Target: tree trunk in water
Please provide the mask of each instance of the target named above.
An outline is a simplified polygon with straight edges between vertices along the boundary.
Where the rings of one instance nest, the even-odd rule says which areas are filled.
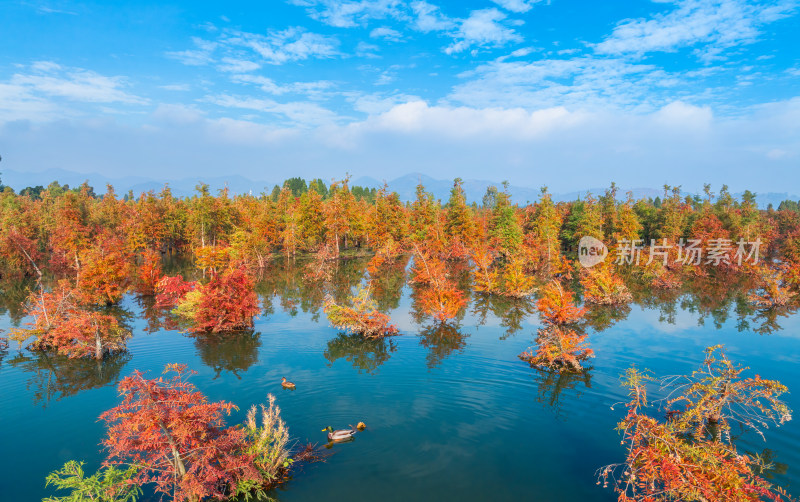
[[[100,336],[99,328],[95,326],[95,359],[99,361],[103,359],[103,348]]]

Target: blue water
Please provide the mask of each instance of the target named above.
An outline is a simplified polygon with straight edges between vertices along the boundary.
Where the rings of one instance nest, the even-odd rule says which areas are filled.
[[[776,320],[780,326],[767,336],[753,331],[764,321],[754,312],[737,316],[735,301],[708,306],[687,292],[668,304],[643,296],[646,307],[636,304],[615,313],[619,319],[601,330],[589,329],[589,342],[597,355],[586,375],[561,377],[532,369],[516,356],[531,346],[540,321],[530,306],[499,302],[483,316],[472,303],[457,329],[439,334],[414,322],[408,288],[403,288],[390,313],[403,336],[371,342],[339,334],[318,310],[319,288],[286,281],[259,287],[268,314],[256,320],[255,332],[210,344],[172,330],[159,329],[148,333],[142,305],[131,295],[120,305],[128,314],[134,332],[127,356],[102,364],[40,357],[13,345],[0,364],[0,500],[27,501],[56,493],[44,488],[45,476],[71,458],[85,461],[90,472],[104,459],[100,445],[105,428],[96,418],[118,402],[114,382],[138,369],[156,377],[167,363],[183,363],[199,373],[191,381],[212,400],[230,400],[240,407],[228,423],[241,421],[246,410],[273,392],[293,436],[300,442],[325,442],[325,426],[342,427],[362,421],[369,427],[351,443],[336,445],[327,461],[306,466],[273,495],[281,501],[342,500],[526,500],[559,501],[615,500],[612,491],[596,485],[595,470],[625,457],[615,425],[625,408],[611,405],[626,398],[618,377],[632,363],[663,375],[691,372],[701,361],[705,346],[723,343],[730,357],[763,377],[780,380],[796,392],[785,397],[791,409],[800,409],[800,316],[789,314]],[[774,481],[798,495],[800,482],[800,421],[796,420],[766,433],[766,443],[752,433],[743,435],[739,448],[756,452],[769,448],[786,473],[775,473]],[[282,375],[297,383],[297,391],[286,391],[279,386]],[[6,331],[13,322],[6,311],[0,325]]]

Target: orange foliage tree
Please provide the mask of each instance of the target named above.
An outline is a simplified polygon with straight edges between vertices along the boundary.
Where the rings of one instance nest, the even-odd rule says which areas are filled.
[[[121,239],[110,237],[101,240],[99,244],[91,247],[81,254],[82,267],[79,274],[77,284],[84,301],[89,304],[101,304],[112,305],[118,303],[127,291],[130,283],[129,278],[131,270],[131,256],[125,249]]]
[[[440,323],[446,322],[456,317],[460,311],[467,303],[464,293],[457,289],[453,281],[448,277],[444,262],[431,256],[426,256],[417,248],[415,259],[414,276],[411,281],[422,286],[417,298],[420,308],[424,314],[432,317]]]
[[[389,316],[377,310],[376,302],[371,297],[369,287],[359,287],[357,293],[351,300],[352,306],[342,305],[337,304],[331,296],[326,297],[324,305],[324,311],[333,326],[356,334],[360,334],[367,338],[376,338],[384,336],[397,334],[397,328],[389,323]]]
[[[749,296],[750,301],[760,308],[769,308],[779,306],[783,306],[790,302],[796,295],[788,283],[787,278],[791,278],[792,274],[789,270],[787,266],[777,269],[773,269],[763,266],[755,266],[755,272],[757,275],[759,283],[758,290]]]
[[[193,281],[185,281],[179,273],[177,276],[164,276],[158,282],[155,289],[156,299],[155,306],[158,308],[164,308],[171,309],[177,306],[185,297],[187,293],[195,289],[197,282]]]
[[[654,378],[632,367],[625,373],[624,384],[630,389],[626,416],[618,425],[627,448],[627,457],[624,463],[606,466],[598,471],[598,483],[611,483],[621,502],[667,500],[744,502],[792,500],[783,490],[757,474],[766,468],[759,457],[738,452],[729,435],[731,422],[737,422],[760,433],[759,427],[768,422],[779,424],[791,419],[790,409],[778,398],[787,388],[776,381],[762,379],[758,376],[742,379],[744,368],[734,365],[717,346],[708,348],[703,367],[683,379],[673,377],[661,381],[662,386],[678,383],[667,402],[670,407],[679,404],[679,408],[667,409],[667,421],[660,421],[644,413],[648,406],[647,383]]]
[[[160,281],[163,275],[161,264],[161,254],[157,251],[150,249],[146,249],[142,254],[141,259],[141,263],[138,267],[136,274],[136,290],[140,295],[151,296],[155,295]]]
[[[523,260],[516,256],[506,262],[501,275],[502,282],[501,291],[501,295],[517,298],[527,297],[533,292],[535,281],[533,277],[525,273]]]
[[[620,304],[632,301],[632,296],[622,279],[613,270],[610,265],[604,263],[591,268],[584,268],[581,273],[581,277],[580,282],[584,289],[584,297],[586,302],[604,305]]]
[[[535,351],[529,349],[518,356],[533,366],[558,371],[568,370],[579,371],[583,369],[581,362],[593,356],[593,352],[586,344],[586,334],[582,334],[573,326],[585,315],[585,310],[574,306],[572,292],[565,290],[558,281],[552,281],[543,288],[540,300],[536,304],[546,326],[537,332],[537,347]]]
[[[62,280],[52,292],[45,292],[42,288],[29,294],[26,314],[34,318],[27,329],[14,329],[10,337],[24,344],[28,339],[35,338],[28,346],[35,350],[54,350],[71,358],[90,357],[100,360],[107,354],[124,351],[126,341],[131,335],[130,331],[122,325],[116,317],[83,306],[79,300],[81,293],[73,288],[67,280]]]
[[[491,249],[485,246],[475,246],[472,251],[473,273],[473,290],[483,293],[495,293],[499,287],[499,275],[497,271],[493,269],[493,264],[495,256],[495,252]]]

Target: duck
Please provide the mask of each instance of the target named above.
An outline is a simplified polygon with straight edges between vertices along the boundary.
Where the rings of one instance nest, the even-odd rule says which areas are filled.
[[[282,381],[281,384],[283,388],[288,389],[295,390],[296,386],[293,382],[287,381],[286,376],[282,377]]]
[[[357,429],[352,427],[351,424],[350,429],[345,429],[335,430],[330,426],[322,430],[328,432],[327,437],[329,441],[334,442],[341,442],[353,439],[353,437],[356,433]]]

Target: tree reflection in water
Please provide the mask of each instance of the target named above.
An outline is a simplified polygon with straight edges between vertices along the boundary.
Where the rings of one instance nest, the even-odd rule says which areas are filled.
[[[389,261],[380,266],[374,275],[370,274],[371,294],[381,312],[386,312],[399,307],[402,294],[406,281],[406,269],[410,260],[410,255],[405,255]]]
[[[458,326],[447,323],[437,323],[424,327],[420,333],[420,344],[428,349],[428,353],[426,357],[426,364],[429,370],[437,366],[454,351],[462,351],[466,345],[466,335],[459,332]]]
[[[754,327],[750,328],[750,322],[745,320],[743,326],[740,322],[739,328],[742,332],[742,327],[749,328],[756,333],[763,335],[768,335],[781,330],[782,328],[778,323],[778,318],[787,318],[795,313],[799,307],[795,304],[776,306],[766,309],[755,309],[751,321]]]
[[[223,371],[230,372],[241,380],[240,372],[246,372],[250,367],[258,362],[259,350],[261,346],[260,333],[251,330],[235,333],[198,335],[194,337],[194,343],[202,362],[215,371],[215,379],[219,377]]]
[[[593,329],[597,332],[601,332],[611,327],[618,322],[626,319],[631,312],[631,308],[630,304],[609,305],[591,304],[588,308],[584,317],[584,325]]]
[[[32,374],[26,383],[26,387],[33,392],[34,404],[45,406],[53,399],[57,400],[75,395],[82,391],[116,384],[119,380],[121,371],[131,358],[130,354],[126,352],[106,356],[101,362],[94,359],[71,359],[65,356],[38,351],[30,354],[20,353],[8,361],[11,366]]]
[[[579,372],[561,372],[549,371],[542,369],[535,369],[535,375],[534,377],[537,382],[537,401],[553,408],[557,415],[560,413],[560,401],[564,390],[570,391],[575,390],[577,396],[583,394],[581,390],[576,390],[576,388],[579,383],[583,383],[584,388],[591,388],[591,368],[588,367]]]
[[[392,340],[387,338],[380,338],[368,339],[359,334],[350,334],[340,333],[337,337],[329,341],[323,356],[329,361],[329,367],[337,360],[343,358],[350,362],[360,373],[364,371],[368,374],[374,374],[379,366],[386,362],[397,348]]]
[[[477,317],[479,326],[485,324],[489,313],[501,320],[501,326],[505,328],[505,332],[499,339],[505,340],[522,329],[522,324],[526,318],[536,312],[536,308],[534,300],[530,298],[509,298],[497,295],[479,293],[474,295],[473,302],[472,314]]]
[[[8,355],[8,342],[5,338],[1,337],[0,338],[0,367],[2,367],[2,363],[4,358]]]

